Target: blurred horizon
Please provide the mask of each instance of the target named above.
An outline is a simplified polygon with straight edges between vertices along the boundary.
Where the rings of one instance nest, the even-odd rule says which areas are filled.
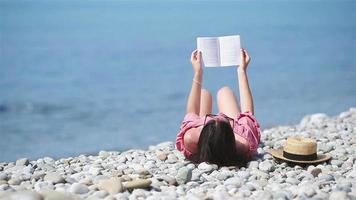
[[[224,2],[142,1],[36,1],[0,1],[0,162],[15,160],[20,157],[35,159],[45,156],[56,158],[74,156],[83,153],[96,153],[102,150],[124,150],[134,148],[144,148],[165,141],[174,141],[185,112],[186,102],[194,72],[189,62],[191,51],[196,48],[196,37],[205,36],[240,35],[242,44],[253,57],[248,70],[250,84],[254,99],[256,117],[263,128],[299,123],[304,115],[322,112],[332,116],[356,106],[356,22],[356,1],[251,1]],[[228,85],[237,92],[236,67],[205,69],[203,86],[215,95],[220,86]],[[214,98],[214,112],[216,103]]]

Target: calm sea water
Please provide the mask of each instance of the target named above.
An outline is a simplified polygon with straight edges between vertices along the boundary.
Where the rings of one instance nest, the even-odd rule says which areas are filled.
[[[298,123],[305,114],[320,112],[334,115],[356,105],[356,1],[325,1],[219,2],[153,2],[135,1],[129,2],[73,1],[0,1],[0,161],[12,161],[19,157],[37,158],[47,156],[56,158],[77,155],[81,153],[95,153],[101,150],[124,150],[130,148],[146,148],[150,145],[169,140],[174,140],[185,111],[185,107],[193,73],[189,61],[190,53],[195,47],[195,37],[200,36],[215,36],[240,34],[244,47],[248,49],[253,59],[249,68],[249,78],[254,97],[256,115],[263,127]],[[219,69],[205,69],[204,85],[215,94],[220,87],[228,85],[237,91],[235,67]]]

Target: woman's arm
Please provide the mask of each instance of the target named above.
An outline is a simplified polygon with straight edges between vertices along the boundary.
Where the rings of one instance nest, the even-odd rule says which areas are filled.
[[[187,108],[187,113],[195,113],[199,116],[200,108],[201,89],[203,74],[203,72],[201,60],[201,52],[198,52],[198,50],[194,50],[196,51],[193,51],[191,57],[191,61],[194,71],[194,75],[190,92],[188,99]]]
[[[238,78],[240,97],[241,107],[241,111],[244,112],[248,112],[248,111],[254,114],[254,110],[253,99],[249,85],[248,81],[247,72],[247,68],[250,61],[250,57],[245,49],[241,49],[241,54],[240,52],[241,60],[241,64],[238,68]]]

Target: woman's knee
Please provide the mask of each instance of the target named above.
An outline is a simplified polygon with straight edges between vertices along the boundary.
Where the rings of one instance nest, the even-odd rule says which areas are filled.
[[[212,99],[212,96],[210,92],[206,89],[202,89],[201,91],[201,95],[207,98]]]
[[[236,117],[239,112],[239,108],[237,100],[234,94],[234,93],[230,87],[225,86],[220,89],[219,90],[217,94],[217,103],[219,112],[221,112],[232,118]]]
[[[217,93],[217,97],[218,99],[226,95],[230,95],[234,93],[233,92],[231,88],[227,86],[223,86],[225,87],[220,88]]]

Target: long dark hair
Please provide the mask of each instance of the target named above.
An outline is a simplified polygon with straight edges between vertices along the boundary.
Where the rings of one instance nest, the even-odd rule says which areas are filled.
[[[193,156],[189,158],[193,163],[207,162],[212,164],[216,164],[220,167],[221,166],[237,166],[241,167],[246,165],[247,159],[246,155],[241,152],[237,152],[235,145],[235,139],[233,130],[229,123],[221,120],[214,119],[206,123],[202,130],[199,138],[198,147],[198,151]]]

